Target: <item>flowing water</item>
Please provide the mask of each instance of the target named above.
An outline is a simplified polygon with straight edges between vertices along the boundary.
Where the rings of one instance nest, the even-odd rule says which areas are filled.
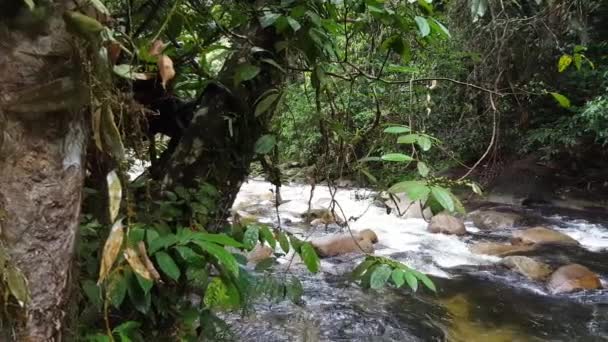
[[[286,302],[272,303],[263,301],[256,304],[251,313],[245,316],[230,314],[225,317],[241,341],[478,341],[482,342],[509,341],[608,341],[608,290],[598,290],[566,295],[550,295],[543,284],[531,281],[498,265],[501,258],[472,254],[467,247],[475,241],[504,238],[503,232],[488,234],[480,231],[470,222],[466,222],[468,235],[461,237],[426,232],[427,223],[423,219],[401,218],[374,204],[372,193],[364,189],[339,189],[334,198],[347,217],[352,230],[370,228],[376,231],[380,241],[374,253],[396,259],[432,276],[438,290],[437,295],[424,289],[414,293],[406,289],[365,290],[349,281],[348,274],[363,258],[359,256],[348,255],[321,260],[321,273],[309,274],[300,263],[289,264],[289,258],[280,258],[276,273],[290,271],[300,278],[304,287],[303,303],[299,305]],[[277,214],[271,192],[272,184],[258,180],[251,180],[243,185],[233,208],[244,215],[255,215],[259,221],[278,226],[280,217],[281,227],[303,238],[321,236],[336,232],[343,228],[336,226],[310,228],[299,216],[308,210],[310,186],[291,184],[281,188],[282,199],[287,202],[280,206]],[[574,261],[583,264],[604,277],[608,277],[608,226],[601,218],[581,217],[548,208],[528,209],[531,215],[540,215],[554,228],[578,240],[583,248],[550,247],[539,251],[541,257],[554,266]],[[332,197],[327,187],[317,186],[311,202],[313,208],[328,207]]]

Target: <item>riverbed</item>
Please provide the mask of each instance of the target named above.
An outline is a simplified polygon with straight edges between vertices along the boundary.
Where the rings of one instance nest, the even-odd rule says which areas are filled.
[[[415,293],[407,289],[364,290],[350,280],[348,273],[362,260],[362,256],[351,255],[322,259],[320,273],[311,274],[299,263],[285,257],[279,258],[275,273],[288,272],[295,274],[302,280],[304,291],[302,303],[259,301],[247,315],[229,314],[225,317],[239,341],[489,341],[608,341],[608,291],[604,289],[551,296],[543,283],[532,281],[499,265],[501,257],[474,254],[468,250],[472,243],[497,237],[485,235],[471,222],[465,221],[467,234],[463,237],[429,233],[425,219],[399,217],[374,202],[374,192],[366,189],[339,189],[333,196],[339,213],[344,213],[349,227],[333,225],[312,227],[299,216],[308,210],[309,202],[312,208],[327,208],[333,200],[328,187],[316,185],[312,198],[310,185],[288,184],[281,188],[282,203],[276,211],[272,184],[254,178],[243,185],[232,209],[275,227],[279,226],[305,240],[350,229],[354,231],[369,228],[375,230],[380,240],[374,254],[389,256],[431,276],[438,289],[436,294],[421,288]],[[543,251],[542,257],[555,263],[577,262],[585,265],[604,278],[608,277],[608,228],[604,218],[575,213],[566,213],[554,208],[517,208],[542,217],[555,229],[577,240],[582,245],[575,250],[558,248]]]

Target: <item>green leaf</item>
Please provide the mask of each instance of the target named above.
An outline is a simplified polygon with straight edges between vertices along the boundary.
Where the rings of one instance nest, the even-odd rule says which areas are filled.
[[[419,135],[417,140],[417,144],[421,147],[423,151],[429,151],[432,146],[432,144],[431,139],[426,136],[422,135]]]
[[[454,194],[450,193],[452,199],[454,203],[454,207],[456,212],[463,214],[467,213],[462,203],[461,202]]]
[[[427,186],[426,182],[420,181],[404,181],[395,184],[389,188],[389,191],[393,193],[401,193],[405,192],[410,200],[420,200],[423,202],[425,202],[432,189]]]
[[[401,56],[404,62],[408,62],[411,58],[411,52],[409,47],[405,41],[399,35],[395,35],[388,38],[381,43],[381,48],[386,51],[392,51]]]
[[[256,106],[255,109],[255,114],[254,114],[256,117],[268,111],[278,98],[280,94],[275,92],[276,93],[273,93],[269,94],[262,99],[258,101]]]
[[[371,274],[370,283],[370,287],[377,290],[383,287],[391,275],[392,271],[389,265],[383,264],[378,267],[374,269],[373,273]]]
[[[419,161],[417,164],[417,169],[419,174],[423,177],[427,177],[429,173],[429,169],[426,163]]]
[[[313,247],[310,243],[306,242],[307,243],[303,243],[300,249],[300,254],[305,264],[310,272],[315,273],[319,271],[320,261]]]
[[[25,5],[26,4],[30,11],[34,9],[35,7],[34,1],[32,0],[24,0]]]
[[[555,92],[552,92],[550,93],[553,97],[558,103],[561,106],[565,108],[569,108],[571,105],[571,103],[569,99],[565,96],[559,93]]]
[[[366,272],[374,265],[378,262],[374,259],[368,258],[366,258],[366,260],[361,263],[352,271],[351,275],[353,279],[356,279],[360,277]]]
[[[121,324],[113,329],[112,332],[116,333],[129,335],[130,334],[135,330],[141,327],[141,323],[136,321],[128,321]]]
[[[110,13],[106,6],[99,0],[89,0],[89,2],[95,9],[101,13],[106,15],[110,15]],[[25,0],[26,3],[32,3],[31,9],[33,9],[33,0]]]
[[[433,12],[433,8],[431,4],[432,0],[418,0],[418,5],[428,12],[429,13]],[[410,2],[412,2],[411,0]]]
[[[83,291],[88,299],[95,308],[99,310],[102,308],[103,303],[101,295],[101,290],[94,281],[87,279],[82,282],[82,287]],[[10,278],[8,278],[9,286],[13,295],[14,295],[13,289],[12,291],[13,286],[11,286]],[[23,298],[18,298],[15,296],[21,303]],[[10,265],[7,270],[11,268]],[[25,283],[22,284],[25,286]]]
[[[276,139],[274,135],[270,134],[266,134],[266,135],[261,136],[256,142],[254,146],[254,151],[259,154],[266,154],[272,151],[272,150],[276,144]]]
[[[397,288],[401,287],[405,282],[405,273],[402,269],[398,268],[392,271],[391,278],[393,282]]]
[[[469,185],[474,193],[480,195],[484,194],[483,193],[482,190],[478,184],[473,182],[474,183],[470,183]]]
[[[172,15],[167,25],[167,29],[166,33],[169,37],[174,38],[174,39],[179,37],[182,31],[184,23],[184,17],[179,13],[174,13],[176,14]]]
[[[168,276],[177,282],[180,277],[181,273],[178,267],[170,255],[165,252],[161,251],[154,254],[157,262],[161,270]]]
[[[384,129],[384,133],[393,134],[399,134],[406,133],[410,132],[410,128],[406,126],[391,126]]]
[[[228,289],[220,277],[214,277],[207,287],[205,291],[205,295],[203,299],[203,303],[209,308],[217,307],[221,307],[225,306],[228,302],[229,298],[228,293]]]
[[[262,228],[261,226],[260,232],[261,236],[265,242],[266,241],[274,250],[276,247],[276,241],[274,237],[274,235],[267,226],[263,226]]]
[[[200,255],[190,248],[185,246],[176,246],[175,248],[179,254],[181,258],[191,265],[201,267],[205,265],[205,261],[204,256]]]
[[[234,247],[239,248],[243,247],[243,244],[235,240],[231,237],[223,233],[209,233],[197,232],[193,234],[193,238],[199,240],[211,242],[221,245]]]
[[[573,59],[571,55],[565,54],[561,56],[558,62],[558,70],[560,73],[564,71],[570,66],[573,61]]]
[[[429,35],[431,30],[428,22],[427,19],[419,16],[416,16],[414,19],[418,27],[420,33],[422,37],[425,37]]]
[[[293,30],[295,32],[297,32],[301,27],[300,23],[296,20],[291,17],[288,16],[286,19],[290,26]]]
[[[416,292],[418,288],[418,283],[417,278],[411,273],[413,272],[405,272],[404,274],[405,280],[410,288],[412,289],[412,291]]]
[[[209,242],[203,241],[199,241],[195,243],[201,247],[204,251],[208,253],[218,260],[230,272],[235,276],[238,276],[239,272],[239,267],[237,262],[233,255],[220,246]]]
[[[434,186],[431,188],[431,192],[433,196],[439,203],[442,207],[451,212],[455,211],[454,210],[454,203],[452,199],[452,196],[449,190],[439,186]]]
[[[399,136],[397,140],[397,143],[402,144],[411,144],[415,143],[418,139],[419,135],[417,134],[409,134],[407,135]]]
[[[385,161],[398,162],[408,162],[413,160],[414,159],[410,156],[400,153],[389,153],[381,156],[381,159]]]
[[[260,67],[253,65],[249,63],[244,63],[237,66],[235,72],[234,81],[237,85],[242,82],[251,80],[259,74],[261,70]]]
[[[303,286],[298,278],[298,277],[293,276],[290,278],[290,282],[286,285],[287,296],[292,302],[296,303],[300,302],[302,296],[304,292]]]
[[[276,21],[280,16],[280,14],[271,12],[264,12],[263,16],[259,18],[261,26],[264,28],[266,28],[274,24]]]
[[[271,257],[266,257],[268,258],[263,259],[257,263],[254,269],[258,272],[261,272],[269,268],[275,264],[275,258]]]
[[[448,38],[451,38],[451,35],[448,29],[440,22],[434,18],[431,18],[432,22],[436,24],[439,29],[439,32],[444,35]],[[421,0],[424,1],[426,0]]]
[[[248,249],[252,249],[257,243],[259,239],[259,229],[256,225],[252,225],[247,227],[247,229],[244,234],[243,242],[244,246]]]
[[[290,251],[289,242],[287,236],[284,232],[280,232],[279,235],[279,244],[282,250],[286,253],[287,253]]]
[[[583,55],[578,53],[575,53],[574,56],[574,63],[577,70],[580,70],[582,66],[583,59]]]
[[[119,309],[126,295],[127,290],[128,280],[126,274],[122,274],[117,272],[115,272],[110,281],[108,287],[108,296],[111,303],[116,309]]]
[[[434,292],[436,292],[436,288],[434,284],[430,278],[424,274],[417,271],[412,271],[416,278],[418,278],[426,287]]]
[[[271,65],[280,70],[281,72],[286,73],[286,70],[274,60],[273,59],[265,58],[261,58],[260,61]]]

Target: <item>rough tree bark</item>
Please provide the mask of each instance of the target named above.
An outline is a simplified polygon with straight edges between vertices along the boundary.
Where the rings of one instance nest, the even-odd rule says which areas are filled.
[[[81,194],[84,174],[83,160],[87,131],[82,113],[64,106],[76,95],[68,90],[77,83],[74,70],[79,64],[71,59],[73,52],[70,35],[66,31],[61,15],[67,2],[57,1],[49,5],[44,28],[34,33],[27,27],[14,27],[8,18],[0,18],[0,125],[0,225],[2,242],[9,252],[12,263],[19,267],[27,279],[31,300],[25,305],[25,315],[16,328],[18,341],[60,341],[66,307],[69,296],[70,271],[79,221]],[[42,98],[48,90],[58,90],[54,86],[43,88],[33,93],[27,91],[59,79],[67,88],[60,98],[51,98],[47,108]]]

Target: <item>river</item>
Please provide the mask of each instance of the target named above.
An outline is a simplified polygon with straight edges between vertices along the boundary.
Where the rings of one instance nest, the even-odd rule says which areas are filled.
[[[349,280],[348,273],[363,257],[351,255],[322,259],[320,273],[310,274],[300,263],[290,264],[288,258],[280,258],[274,274],[289,271],[301,278],[304,288],[303,302],[299,305],[288,302],[258,301],[247,315],[227,314],[223,317],[231,326],[239,341],[459,341],[465,342],[530,341],[608,341],[608,290],[597,290],[565,295],[550,295],[542,283],[531,281],[498,265],[501,258],[470,253],[468,246],[473,242],[497,237],[484,234],[470,222],[465,222],[468,234],[463,237],[429,233],[424,219],[398,217],[373,203],[372,192],[365,189],[339,189],[334,198],[348,217],[358,218],[348,222],[352,230],[371,228],[380,236],[375,254],[391,257],[431,276],[439,291],[435,294],[423,288],[414,293],[407,289],[364,290]],[[308,209],[310,185],[291,184],[281,187],[282,203],[277,217],[270,189],[274,186],[261,180],[251,180],[243,184],[233,209],[256,217],[260,221],[277,227],[280,216],[281,227],[303,238],[321,236],[339,231],[337,226],[310,228],[299,216]],[[608,275],[608,226],[602,218],[586,217],[550,208],[538,208],[527,210],[548,220],[553,228],[578,240],[583,248],[572,249],[555,247],[543,253],[543,258],[559,263],[580,262],[604,278]],[[311,201],[314,208],[327,207],[332,199],[328,187],[317,186]]]

